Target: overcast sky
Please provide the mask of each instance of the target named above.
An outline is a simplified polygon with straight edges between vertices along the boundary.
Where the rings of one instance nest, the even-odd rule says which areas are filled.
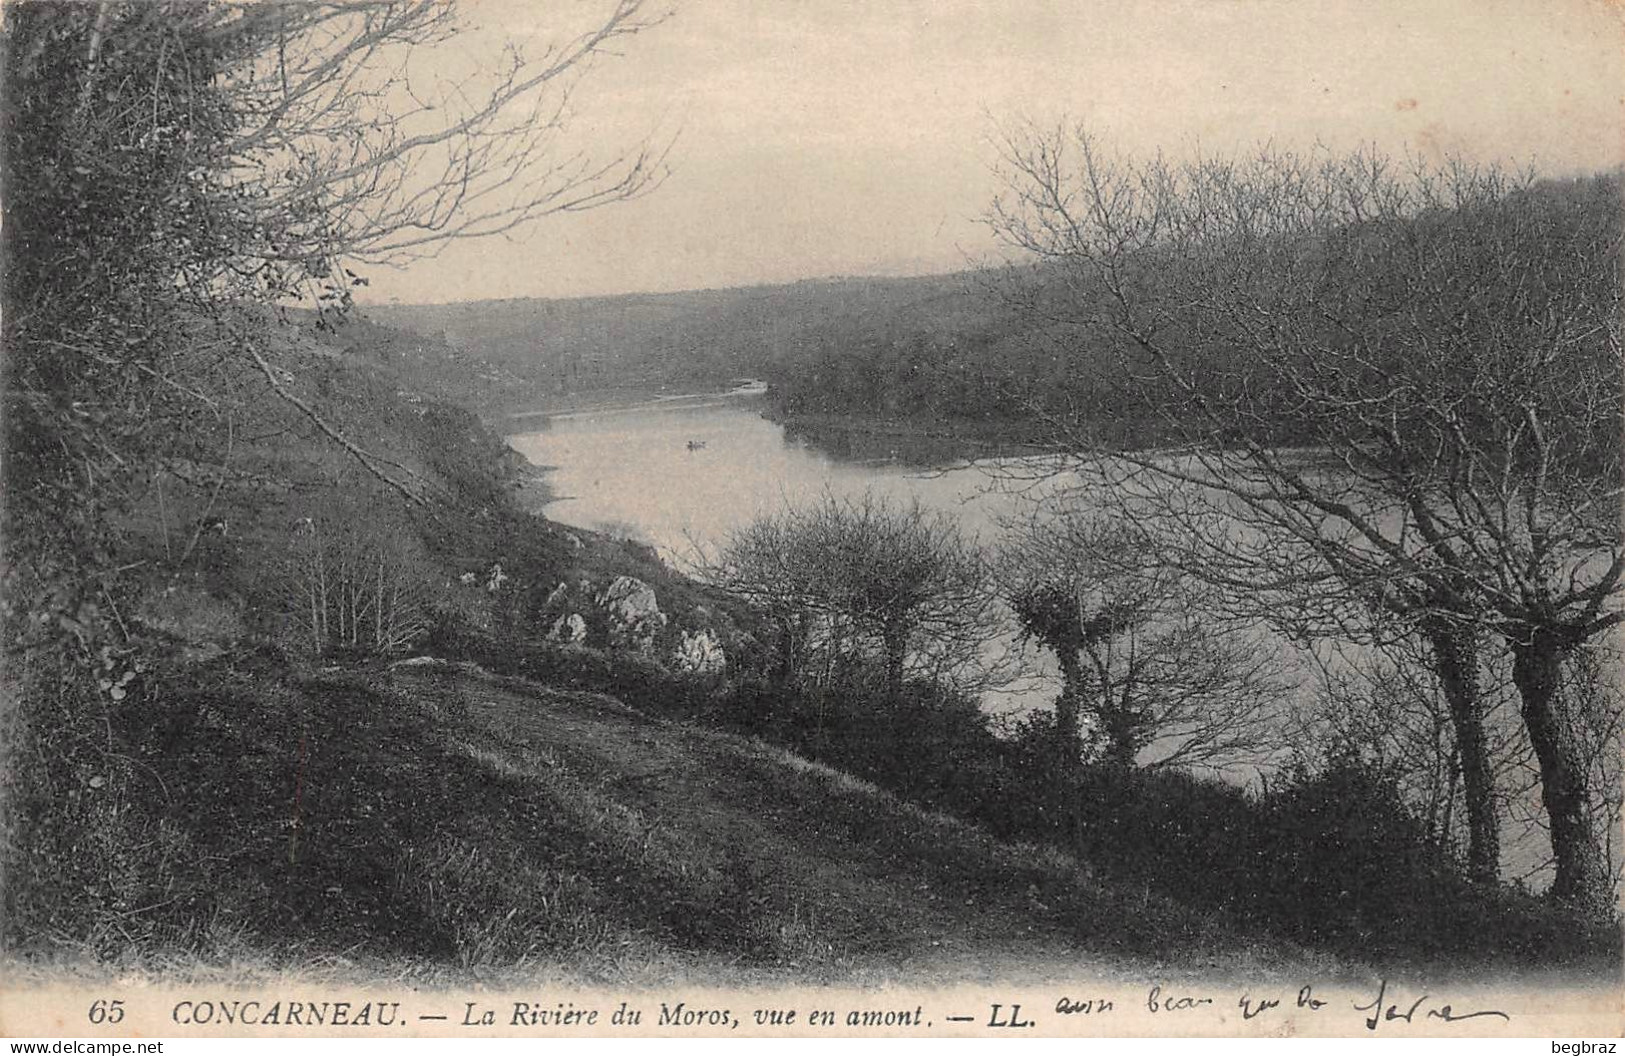
[[[575,142],[628,144],[652,128],[680,128],[669,180],[650,197],[584,214],[546,219],[519,237],[456,245],[405,272],[373,272],[370,299],[410,302],[517,296],[557,296],[746,285],[842,274],[905,274],[952,270],[997,250],[979,221],[996,189],[990,135],[999,120],[1081,118],[1126,150],[1245,147],[1267,139],[1286,145],[1375,143],[1386,149],[1532,163],[1552,173],[1599,170],[1625,159],[1625,22],[1595,0],[1167,0],[677,0],[673,19],[630,43],[581,84]],[[522,34],[544,28],[527,0],[465,0],[469,21]]]

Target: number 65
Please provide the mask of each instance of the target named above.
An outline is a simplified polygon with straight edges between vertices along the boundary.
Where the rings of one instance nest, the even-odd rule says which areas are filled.
[[[120,1023],[124,1017],[123,1000],[98,1000],[93,1002],[88,1011],[88,1019],[92,1024],[111,1023]]]

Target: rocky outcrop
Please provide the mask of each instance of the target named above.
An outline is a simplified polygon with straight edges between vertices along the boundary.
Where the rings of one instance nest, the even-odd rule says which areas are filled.
[[[693,632],[684,631],[673,655],[674,666],[679,672],[699,676],[714,676],[722,674],[726,670],[727,658],[721,642],[711,629],[701,629]]]
[[[570,613],[558,618],[552,626],[547,637],[549,641],[564,644],[579,644],[587,640],[588,628],[584,617],[577,613]]]
[[[612,580],[597,597],[598,604],[605,612],[609,621],[610,644],[647,653],[652,652],[656,636],[669,622],[667,615],[661,612],[655,593],[646,583],[633,577],[622,575]]]

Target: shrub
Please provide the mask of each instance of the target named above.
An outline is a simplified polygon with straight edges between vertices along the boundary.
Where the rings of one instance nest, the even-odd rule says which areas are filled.
[[[443,657],[467,659],[497,673],[514,676],[552,686],[609,694],[636,709],[657,714],[692,715],[705,710],[708,688],[703,682],[680,677],[656,660],[641,654],[486,635],[455,615],[441,613],[425,639],[426,650]]]
[[[1448,856],[1428,840],[1425,829],[1406,807],[1396,782],[1352,757],[1331,760],[1315,773],[1299,770],[1286,785],[1269,795],[1261,805],[1273,830],[1271,893],[1276,916],[1295,933],[1308,937],[1345,935],[1375,942],[1410,915],[1426,915],[1426,905],[1437,902],[1446,888],[1456,895],[1458,873]]]
[[[306,517],[291,542],[289,564],[283,586],[286,611],[299,633],[297,638],[317,656],[343,650],[352,654],[395,655],[419,643],[429,627],[430,572],[422,553],[405,538],[368,527],[365,521]]]
[[[738,679],[719,694],[707,714],[723,725],[773,741],[808,757],[849,772],[923,804],[971,815],[975,804],[987,794],[987,774],[996,763],[998,747],[985,714],[973,698],[948,686],[922,679],[905,682],[899,701],[894,703],[881,665],[854,665],[832,684],[783,685],[757,674]]]

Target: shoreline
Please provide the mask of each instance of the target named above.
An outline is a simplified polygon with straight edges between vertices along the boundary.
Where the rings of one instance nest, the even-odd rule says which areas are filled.
[[[767,385],[753,379],[738,379],[732,388],[707,391],[673,393],[664,388],[628,386],[584,391],[565,395],[555,401],[545,400],[529,404],[525,410],[499,410],[490,416],[491,423],[504,437],[535,431],[532,426],[552,419],[581,414],[628,412],[666,407],[677,408],[705,401],[724,401],[757,399],[766,395]]]
[[[733,388],[719,391],[671,394],[656,389],[620,388],[571,394],[560,406],[518,411],[500,411],[485,417],[487,424],[506,442],[508,438],[536,431],[535,425],[553,419],[583,414],[628,412],[669,407],[693,406],[708,401],[720,402],[758,399],[766,394],[766,384],[753,379],[736,379]],[[551,477],[561,466],[533,463],[521,452],[509,445],[508,449],[521,465],[515,465],[514,489],[520,493],[520,503],[531,512],[541,515],[547,506],[577,497],[558,493],[551,484]]]
[[[1037,456],[1051,451],[1033,440],[1024,422],[979,422],[974,420],[873,417],[824,412],[783,414],[772,409],[764,416],[784,428],[786,439],[800,439],[847,462],[898,461],[914,465],[940,467],[989,459]]]

